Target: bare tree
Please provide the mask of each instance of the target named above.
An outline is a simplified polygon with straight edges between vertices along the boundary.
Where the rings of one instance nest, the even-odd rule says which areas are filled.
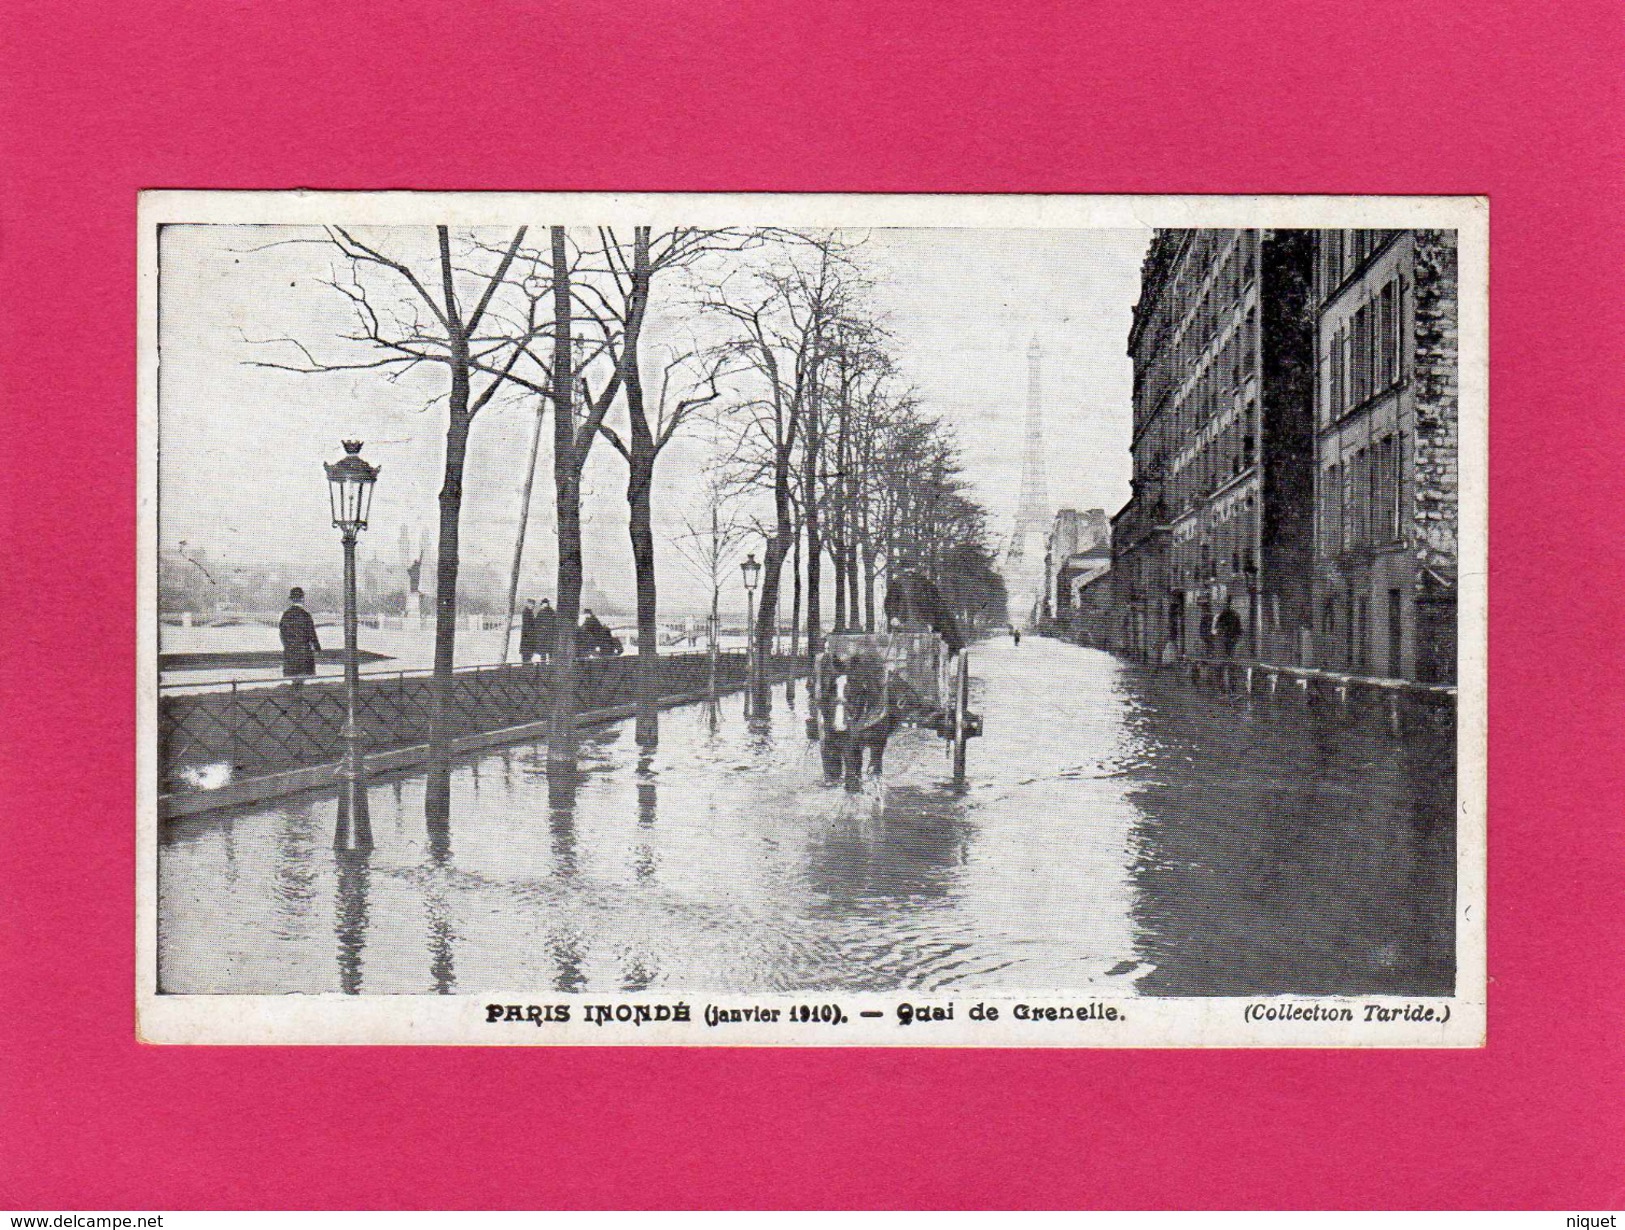
[[[732,458],[737,484],[762,486],[772,493],[773,517],[766,547],[758,609],[765,614],[778,611],[782,569],[797,530],[792,486],[803,486],[801,521],[807,537],[808,654],[817,653],[818,604],[815,491],[809,491],[806,449],[812,449],[811,474],[817,476],[818,382],[827,341],[851,294],[852,271],[845,247],[833,236],[808,238],[804,250],[787,252],[785,258],[766,270],[757,271],[741,286],[721,288],[703,301],[705,309],[726,321],[732,335],[723,350],[738,360],[737,371],[756,395],[745,397],[732,407],[740,427]],[[755,647],[758,661],[769,661],[777,622],[765,618],[758,623]],[[765,671],[754,683],[752,712],[766,715],[771,702]]]
[[[555,640],[548,756],[550,765],[573,768],[575,756],[575,725],[578,670],[576,638],[583,573],[581,533],[581,476],[593,443],[624,379],[644,318],[646,295],[627,313],[622,337],[603,313],[585,312],[602,329],[602,350],[610,360],[610,373],[598,395],[593,396],[584,371],[578,373],[573,344],[573,325],[578,309],[573,291],[574,275],[566,227],[550,227],[553,313],[553,353],[550,371],[555,430],[554,439],[555,506],[558,543],[556,585],[557,636]],[[583,409],[578,419],[574,401],[579,379]]]
[[[599,298],[624,333],[623,383],[626,418],[624,432],[605,422],[598,429],[627,463],[628,527],[634,565],[638,637],[638,710],[635,735],[640,745],[651,746],[658,740],[658,717],[661,688],[658,651],[658,590],[652,510],[656,464],[663,450],[696,411],[717,399],[727,357],[714,354],[701,371],[695,351],[666,363],[653,404],[645,389],[641,349],[656,279],[674,270],[688,268],[710,254],[741,252],[765,242],[765,233],[751,230],[678,228],[655,234],[651,227],[637,226],[628,236],[601,226],[597,252],[608,291]],[[674,396],[673,381],[682,387]]]
[[[500,290],[506,285],[527,229],[520,226],[506,244],[494,249],[469,236],[466,252],[454,257],[450,227],[434,227],[435,258],[415,259],[391,251],[356,228],[327,226],[324,239],[284,241],[325,243],[348,276],[334,275],[325,283],[350,301],[354,329],[334,340],[372,352],[367,357],[325,358],[297,339],[271,339],[278,344],[295,348],[301,358],[293,362],[258,361],[256,365],[306,373],[377,370],[393,382],[426,364],[443,367],[447,385],[434,401],[444,397],[448,410],[443,480],[438,499],[439,516],[433,685],[430,712],[430,761],[443,764],[450,743],[448,719],[455,648],[461,514],[468,440],[475,417],[503,386],[539,331],[534,311],[505,321],[502,328],[481,332]],[[458,262],[488,252],[492,260],[476,268]]]
[[[738,515],[724,483],[714,473],[705,484],[702,517],[684,517],[684,532],[673,540],[673,547],[692,573],[706,584],[710,597],[707,638],[709,665],[708,692],[714,699],[718,691],[717,670],[720,624],[720,594],[748,531],[748,524]]]

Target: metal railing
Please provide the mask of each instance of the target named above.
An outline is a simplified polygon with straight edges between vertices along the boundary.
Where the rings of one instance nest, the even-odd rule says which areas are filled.
[[[1250,659],[1187,657],[1173,663],[1193,684],[1213,686],[1226,691],[1292,699],[1354,718],[1378,718],[1394,735],[1400,735],[1420,724],[1435,728],[1455,723],[1457,692],[1456,686],[1384,677],[1355,675],[1331,670],[1274,664]]]
[[[323,677],[296,688],[281,680],[230,683],[226,686],[178,685],[161,688],[158,707],[158,744],[162,791],[197,786],[200,775],[225,772],[231,777],[252,777],[332,762],[341,755],[346,695],[341,677]],[[454,672],[447,721],[449,735],[457,737],[545,721],[549,715],[550,667],[543,663],[462,667]],[[360,684],[357,715],[367,750],[378,751],[427,743],[433,682],[431,670],[363,674]],[[638,683],[636,655],[584,659],[578,663],[577,711],[606,711],[636,702]],[[661,697],[703,694],[710,685],[709,654],[662,655],[659,662]],[[722,692],[744,686],[746,654],[728,653],[717,656],[717,688]],[[774,661],[774,676],[791,668],[787,660]]]

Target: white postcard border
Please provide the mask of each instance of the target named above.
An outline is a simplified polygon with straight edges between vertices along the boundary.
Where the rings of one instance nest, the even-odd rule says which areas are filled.
[[[1156,196],[200,191],[159,190],[141,193],[138,207],[136,1008],[139,1040],[167,1044],[345,1044],[1125,1047],[1476,1047],[1486,1041],[1486,873],[1488,414],[1488,200],[1478,196]],[[982,995],[563,993],[528,991],[451,996],[181,995],[157,992],[157,446],[158,442],[157,231],[165,223],[227,223],[496,226],[660,221],[676,215],[693,224],[859,227],[1080,228],[1148,227],[1441,228],[1458,231],[1459,389],[1458,776],[1456,993],[1450,997],[1302,996],[1151,998],[1080,992]],[[708,1009],[742,1013],[742,1019],[708,1023]],[[572,1008],[567,1022],[548,1011],[561,1004]],[[901,1022],[903,1006],[928,1018]]]

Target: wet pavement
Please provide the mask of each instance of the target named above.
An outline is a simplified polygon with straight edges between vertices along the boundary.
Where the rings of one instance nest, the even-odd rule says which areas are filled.
[[[663,713],[659,749],[640,752],[630,722],[584,732],[576,777],[549,779],[543,745],[515,745],[460,764],[453,774],[449,832],[426,835],[422,775],[378,782],[370,794],[376,849],[364,856],[333,851],[336,799],[319,795],[168,823],[160,841],[159,976],[163,991],[195,993],[344,992],[889,990],[1227,995],[1263,993],[1444,994],[1452,989],[1455,883],[1453,748],[1438,737],[1400,740],[1283,702],[1217,694],[1095,651],[1035,637],[1015,647],[1003,637],[972,648],[973,706],[985,715],[986,735],[970,744],[968,785],[953,789],[943,742],[925,730],[903,730],[891,742],[884,778],[855,795],[822,786],[816,747],[804,737],[805,687],[791,707],[778,687],[771,726],[750,730],[737,695]]]

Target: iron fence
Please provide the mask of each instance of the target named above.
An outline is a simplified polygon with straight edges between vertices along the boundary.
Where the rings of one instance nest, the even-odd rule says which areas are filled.
[[[343,680],[321,680],[294,687],[285,682],[236,683],[203,691],[161,688],[158,709],[158,742],[162,790],[182,789],[197,785],[199,777],[224,771],[232,778],[252,777],[332,762],[341,756],[346,703]],[[463,668],[454,673],[447,717],[450,735],[458,737],[545,721],[550,710],[550,667],[540,662]],[[363,675],[358,692],[358,719],[367,749],[381,751],[428,742],[433,681],[431,672],[403,672],[393,675]],[[579,662],[577,711],[586,712],[633,704],[637,697],[636,655],[586,659]],[[660,691],[663,698],[704,693],[709,685],[709,656],[702,653],[660,657]],[[725,652],[717,658],[718,691],[741,688],[746,675],[746,654]],[[789,671],[788,662],[774,662],[774,675]]]

